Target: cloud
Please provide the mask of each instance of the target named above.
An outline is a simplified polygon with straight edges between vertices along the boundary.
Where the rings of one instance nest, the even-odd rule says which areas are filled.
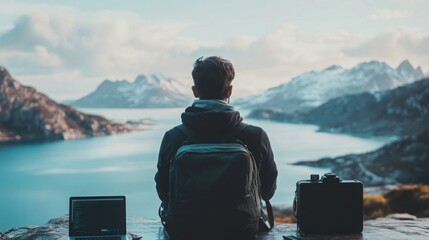
[[[427,65],[429,53],[429,32],[416,28],[396,27],[374,36],[353,33],[343,30],[311,32],[305,31],[295,24],[286,24],[280,25],[263,36],[253,36],[237,34],[218,41],[204,41],[195,37],[185,36],[181,34],[190,27],[192,23],[171,21],[147,21],[134,13],[109,11],[101,11],[90,13],[73,10],[56,13],[35,12],[21,16],[14,24],[12,28],[0,35],[0,64],[5,65],[18,80],[23,80],[58,100],[78,98],[91,91],[104,79],[126,79],[131,80],[137,75],[143,73],[158,72],[175,77],[188,85],[192,83],[190,74],[193,62],[197,57],[216,55],[229,59],[234,63],[237,74],[234,83],[235,96],[253,93],[286,82],[291,78],[306,71],[321,69],[333,64],[349,67],[360,62],[374,59],[396,64],[406,58],[415,64]],[[63,86],[70,86],[65,90]]]
[[[369,15],[367,18],[370,20],[389,20],[406,18],[410,16],[411,16],[412,13],[408,10],[398,10],[384,9],[379,12],[374,14]]]
[[[211,43],[204,42],[189,38],[181,37],[178,33],[186,27],[186,23],[166,22],[150,22],[131,18],[133,17],[123,18],[130,15],[103,11],[95,14],[96,21],[82,21],[72,14],[50,15],[38,12],[22,16],[11,30],[0,36],[0,48],[1,52],[0,59],[5,65],[14,65],[15,71],[22,72],[29,71],[28,66],[19,66],[18,61],[26,62],[30,59],[45,63],[45,73],[51,72],[53,67],[60,69],[78,69],[85,74],[112,74],[147,71],[163,66],[163,62],[174,54],[186,54],[202,46],[210,46]],[[33,65],[40,71],[44,66],[40,64]]]
[[[318,33],[311,33],[303,31],[297,26],[292,24],[285,24],[280,26],[268,34],[253,41],[244,49],[237,48],[232,44],[227,41],[221,49],[214,49],[219,51],[227,57],[230,58],[237,68],[237,80],[235,84],[249,92],[256,88],[262,89],[274,86],[287,81],[292,77],[304,72],[322,68],[335,63],[348,64],[350,61],[344,58],[343,49],[349,46],[354,46],[362,42],[364,38],[358,34],[354,34],[344,31],[338,31]],[[352,63],[356,63],[357,59],[353,59]]]
[[[237,75],[237,80],[234,85],[248,93],[274,86],[287,81],[297,75],[307,71],[323,69],[333,64],[338,64],[348,68],[363,61],[376,60],[383,61],[393,66],[398,64],[405,59],[409,59],[415,66],[422,66],[424,70],[428,67],[429,57],[429,32],[418,28],[400,27],[393,27],[373,36],[357,34],[342,30],[323,32],[307,32],[292,24],[284,24],[264,36],[252,40],[247,43],[245,48],[236,48],[234,40],[226,40],[222,47],[213,49],[199,49],[198,56],[205,56],[217,53],[230,59],[235,64]]]
[[[46,13],[71,12],[76,12],[75,8],[63,5],[56,4],[42,3],[31,3],[22,1],[10,0],[2,0],[0,4],[0,13],[2,16],[7,15],[15,16],[16,15],[21,15],[24,13],[32,12],[36,9],[37,9]]]
[[[423,31],[419,28],[399,27],[394,27],[381,34],[369,39],[361,44],[345,50],[345,52],[348,56],[355,57],[365,57],[371,59],[375,59],[384,60],[391,63],[398,63],[406,58],[411,60],[415,64],[423,66],[426,66],[429,61],[429,31]]]

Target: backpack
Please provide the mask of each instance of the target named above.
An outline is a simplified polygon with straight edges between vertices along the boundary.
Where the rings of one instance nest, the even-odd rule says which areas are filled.
[[[177,151],[174,158],[170,162],[169,187],[169,201],[164,217],[165,226],[168,233],[173,239],[254,239],[256,234],[261,231],[267,231],[273,227],[273,218],[270,202],[266,201],[269,218],[268,222],[261,209],[260,181],[258,169],[254,158],[247,146],[235,137],[249,125],[241,123],[228,134],[211,137],[206,137],[190,129],[182,124],[175,128],[184,133],[188,138]]]

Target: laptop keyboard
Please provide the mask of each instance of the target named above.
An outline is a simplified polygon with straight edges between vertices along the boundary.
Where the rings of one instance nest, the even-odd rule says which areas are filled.
[[[95,236],[91,237],[75,237],[76,240],[121,240],[121,237],[119,236]]]

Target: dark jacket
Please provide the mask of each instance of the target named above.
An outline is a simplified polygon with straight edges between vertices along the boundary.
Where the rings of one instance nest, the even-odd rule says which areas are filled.
[[[250,125],[242,131],[235,137],[245,143],[254,156],[257,165],[259,170],[259,174],[261,182],[261,193],[264,197],[269,199],[273,196],[276,189],[277,169],[268,137],[264,130],[258,127]],[[211,110],[192,106],[187,108],[181,117],[183,124],[197,132],[201,133],[205,136],[214,137],[222,133],[231,132],[232,129],[243,120],[238,111],[230,110],[225,111],[216,109],[217,110]],[[169,183],[169,166],[170,160],[174,157],[177,150],[187,138],[181,131],[174,128],[165,133],[160,149],[157,167],[158,171],[155,176],[156,187],[159,197],[164,203],[168,203]]]

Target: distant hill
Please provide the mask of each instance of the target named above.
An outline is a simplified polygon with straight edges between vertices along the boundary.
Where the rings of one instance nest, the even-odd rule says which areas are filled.
[[[141,75],[137,76],[133,83],[125,80],[117,81],[106,80],[101,83],[94,92],[77,100],[72,102],[72,105],[79,107],[104,108],[157,108],[180,107],[188,106],[192,102],[191,93],[191,89],[186,93],[185,87],[175,79],[153,74],[154,75]]]
[[[6,68],[0,66],[0,142],[27,140],[41,140],[70,139],[127,132],[134,130],[132,126],[114,122],[99,116],[86,114],[78,111],[74,108],[69,106],[57,103],[45,95],[33,88],[22,85],[10,75]]]
[[[251,112],[249,117],[253,118],[266,119],[283,122],[298,123],[305,123],[318,125],[321,131],[346,133],[364,136],[372,136],[376,135],[391,136],[401,136],[417,134],[425,130],[429,129],[429,78],[419,81],[396,88],[396,89],[374,93],[363,93],[344,96],[332,99],[320,106],[306,112],[299,112],[289,113],[278,110],[268,109],[259,109]]]
[[[321,71],[311,71],[297,76],[286,83],[270,89],[259,95],[236,100],[235,104],[251,109],[266,108],[278,109],[284,112],[305,111],[319,106],[331,99],[345,95],[366,92],[372,93],[392,89],[405,84],[411,83],[424,77],[421,67],[414,68],[408,60],[404,60],[397,68],[393,68],[386,64],[378,61],[364,62],[357,65],[350,69],[345,69],[340,66],[334,65]]]
[[[295,165],[303,165],[307,166],[329,168],[343,179],[359,179],[367,186],[390,184],[405,184],[422,183],[429,184],[429,129],[417,135],[408,137],[398,140],[386,145],[381,148],[374,151],[362,154],[356,154],[348,155],[332,158],[326,158],[315,161],[306,161],[295,163]]]

